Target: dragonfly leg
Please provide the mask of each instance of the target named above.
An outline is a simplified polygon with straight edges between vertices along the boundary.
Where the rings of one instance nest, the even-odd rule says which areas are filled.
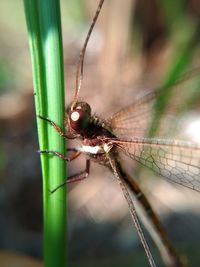
[[[74,151],[74,153],[70,156],[69,157],[62,154],[56,151],[48,150],[43,150],[37,151],[41,154],[51,154],[56,156],[66,161],[70,162],[80,156],[81,152],[76,150],[75,148],[73,149],[66,149],[69,151]]]
[[[85,170],[82,171],[69,177],[68,178],[68,179],[54,189],[49,191],[51,192],[49,193],[53,193],[63,186],[67,184],[83,180],[88,177],[90,169],[90,159],[87,159],[86,162],[86,166]]]
[[[67,139],[74,139],[73,137],[67,134],[53,121],[47,118],[40,115],[38,115],[38,119],[39,118],[46,121],[50,123],[53,128],[59,133],[59,135]]]
[[[88,177],[90,170],[90,159],[87,159],[86,161],[86,165],[85,170],[82,171],[69,177],[68,178],[66,181],[66,183],[72,183],[78,181],[80,181]]]

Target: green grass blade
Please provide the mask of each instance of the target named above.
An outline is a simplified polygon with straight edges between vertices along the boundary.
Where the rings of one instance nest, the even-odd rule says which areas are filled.
[[[31,55],[32,62],[35,97],[36,114],[44,116],[49,118],[63,128],[64,106],[64,91],[63,58],[59,0],[46,0],[40,1],[24,0],[24,5],[25,9]],[[65,166],[65,162],[56,157],[43,154],[41,157],[43,181],[44,227],[44,266],[52,267],[55,266],[66,266],[66,206],[65,189],[64,187],[53,194],[49,194],[48,190],[53,189],[60,184],[66,179]],[[37,119],[40,150],[46,149],[58,151],[65,154],[65,145],[64,141],[52,127],[44,121]]]

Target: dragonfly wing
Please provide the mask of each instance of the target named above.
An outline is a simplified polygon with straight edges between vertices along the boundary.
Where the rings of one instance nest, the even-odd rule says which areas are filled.
[[[140,137],[144,136],[148,128],[148,126],[151,114],[153,109],[153,105],[155,100],[156,94],[155,92],[152,92],[139,99],[131,105],[124,108],[118,112],[113,115],[108,122],[112,130],[115,135],[120,137],[131,136],[136,136]]]
[[[117,147],[130,157],[138,162],[154,171],[156,173],[176,183],[195,190],[200,192],[200,146],[192,143],[179,141],[160,139],[145,138],[123,139],[114,139],[107,138],[107,142]]]

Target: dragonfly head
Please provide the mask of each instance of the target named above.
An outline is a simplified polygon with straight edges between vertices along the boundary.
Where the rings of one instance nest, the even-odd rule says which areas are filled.
[[[86,129],[90,121],[91,115],[91,110],[90,105],[85,102],[77,102],[75,106],[72,107],[69,111],[68,123],[73,130],[78,133]]]

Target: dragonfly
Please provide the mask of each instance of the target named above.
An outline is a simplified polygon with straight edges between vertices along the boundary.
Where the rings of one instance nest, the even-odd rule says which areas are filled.
[[[142,128],[140,124],[141,118],[147,116],[151,109],[157,95],[156,93],[152,92],[141,98],[129,106],[124,108],[106,120],[94,115],[89,104],[79,100],[79,95],[83,79],[83,73],[84,59],[87,45],[103,4],[104,0],[100,0],[99,4],[79,56],[76,73],[75,91],[73,100],[67,108],[64,120],[65,127],[65,131],[51,119],[39,115],[39,118],[49,123],[63,138],[80,140],[80,144],[73,148],[68,148],[69,156],[64,155],[56,151],[47,150],[39,151],[42,154],[51,154],[69,162],[76,159],[82,154],[86,154],[86,166],[84,170],[67,178],[68,179],[51,191],[53,193],[66,184],[85,179],[89,176],[91,162],[95,162],[105,166],[113,173],[121,188],[128,205],[131,215],[151,267],[156,265],[139,222],[135,207],[138,206],[148,219],[148,223],[154,236],[154,240],[159,248],[162,257],[167,266],[174,267],[183,267],[187,265],[181,256],[176,251],[168,237],[158,217],[152,208],[148,200],[136,181],[123,167],[119,156],[121,152],[137,162],[152,170],[159,175],[173,182],[200,192],[200,146],[192,143],[181,141],[152,138],[144,138]]]

